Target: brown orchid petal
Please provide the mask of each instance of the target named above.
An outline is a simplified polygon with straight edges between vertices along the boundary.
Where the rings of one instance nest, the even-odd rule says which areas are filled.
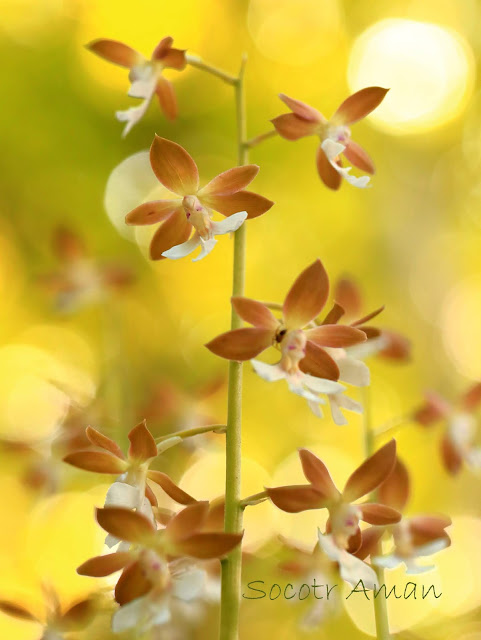
[[[446,417],[450,413],[451,409],[450,405],[445,400],[445,399],[435,392],[430,391],[425,394],[425,403],[413,413],[413,419],[420,424],[424,426],[428,426],[441,419]]]
[[[306,354],[299,364],[301,371],[316,377],[337,381],[340,375],[339,367],[331,356],[323,349],[312,342],[307,341],[306,346]]]
[[[259,171],[259,166],[251,164],[232,168],[218,175],[214,178],[204,187],[198,193],[199,196],[219,195],[231,195],[245,188],[255,178]]]
[[[142,55],[130,47],[118,41],[106,39],[97,39],[86,45],[86,48],[101,57],[115,64],[129,68],[141,63],[145,60]]]
[[[155,135],[150,151],[150,159],[152,168],[157,178],[166,188],[175,193],[182,196],[196,194],[199,186],[199,176],[197,166],[193,159],[183,147],[169,140]]]
[[[132,562],[133,557],[131,553],[127,551],[125,552],[116,552],[91,558],[77,568],[77,573],[80,575],[95,577],[105,577],[122,569]]]
[[[385,505],[373,503],[366,503],[358,506],[361,512],[361,519],[366,522],[373,525],[389,525],[394,524],[400,521],[402,516],[397,510]]]
[[[173,517],[168,524],[165,530],[170,539],[176,542],[181,539],[202,528],[208,514],[209,504],[207,501],[200,501],[189,505]]]
[[[410,532],[415,546],[419,546],[447,536],[445,529],[453,523],[449,517],[440,515],[420,515],[409,518],[408,523]]]
[[[336,324],[344,316],[345,312],[344,308],[339,303],[335,302],[322,323],[323,325]]]
[[[316,164],[318,173],[323,183],[329,188],[333,190],[337,190],[341,187],[342,178],[341,174],[332,166],[321,146],[319,146],[316,153]]]
[[[148,225],[162,222],[181,208],[180,200],[176,199],[174,200],[160,200],[143,203],[128,213],[125,218],[126,225]]]
[[[362,544],[362,533],[360,528],[358,527],[355,534],[349,537],[346,551],[351,554],[355,554],[360,548]]]
[[[379,545],[382,537],[385,531],[384,527],[370,527],[362,531],[362,540],[360,548],[353,554],[359,559],[364,560],[368,557],[379,553]]]
[[[363,331],[346,325],[326,324],[306,331],[306,337],[312,342],[321,347],[349,347],[366,341],[366,336]]]
[[[32,621],[39,622],[38,618],[33,614],[29,611],[20,605],[7,601],[0,600],[0,611],[5,614],[22,620]]]
[[[375,167],[373,161],[365,150],[359,145],[350,139],[343,153],[347,160],[354,166],[370,174],[375,174]]]
[[[156,530],[150,520],[140,513],[119,507],[107,507],[105,508],[97,508],[96,513],[96,517],[98,522],[103,529],[115,537],[127,542],[134,543],[144,543],[151,540]]]
[[[160,40],[160,41],[156,46],[152,54],[152,60],[158,60],[163,58],[168,52],[171,48],[174,41],[171,36],[167,36]]]
[[[387,345],[379,352],[379,355],[390,360],[393,360],[401,362],[409,360],[411,353],[411,343],[408,338],[396,332],[388,330],[382,330],[381,334]],[[363,326],[362,330],[366,330]]]
[[[171,510],[163,508],[155,507],[153,510],[156,521],[164,527],[166,527],[175,514]]]
[[[462,396],[461,401],[462,406],[465,411],[471,412],[477,409],[481,402],[481,382],[476,383],[476,384],[469,388],[467,392]]]
[[[379,486],[383,480],[387,478],[395,463],[396,455],[396,441],[392,439],[357,468],[348,479],[342,495],[345,502],[352,502],[371,492]]]
[[[174,48],[171,48],[164,56],[162,59],[162,62],[165,67],[171,68],[180,71],[185,68],[187,63],[186,58],[186,51]]]
[[[156,94],[161,108],[165,116],[170,120],[175,120],[178,114],[178,108],[176,95],[172,83],[161,75],[160,75],[157,82],[156,89]]]
[[[239,361],[246,361],[255,357],[272,345],[275,336],[273,330],[255,327],[256,328],[242,328],[227,332],[218,336],[205,345],[210,351],[216,355],[230,360]]]
[[[69,454],[63,458],[64,462],[73,466],[81,469],[98,473],[113,474],[121,474],[126,470],[127,466],[126,462],[106,451],[80,450]]]
[[[150,255],[151,259],[156,260],[164,259],[162,253],[173,247],[186,241],[189,237],[192,231],[192,225],[189,223],[183,210],[180,208],[170,216],[158,229],[152,238],[150,246]]]
[[[367,339],[369,340],[375,338],[377,338],[381,336],[382,332],[381,330],[375,327],[363,325],[360,325],[358,328],[365,333]]]
[[[78,602],[72,606],[62,615],[57,619],[55,624],[57,628],[65,633],[66,632],[78,631],[87,626],[94,616],[96,610],[95,601],[91,597]]]
[[[275,117],[271,121],[277,132],[282,137],[290,141],[295,141],[306,136],[315,135],[319,127],[319,123],[307,120],[300,117],[293,113],[288,113]]]
[[[299,454],[304,474],[306,478],[314,487],[318,491],[327,498],[332,499],[338,498],[340,494],[332,480],[328,470],[324,463],[310,451],[306,449],[300,449]]]
[[[341,306],[345,311],[348,316],[353,317],[359,314],[362,308],[362,295],[359,287],[355,281],[348,277],[342,277],[337,282],[334,289],[334,298]]]
[[[291,485],[272,488],[266,488],[266,492],[273,503],[280,509],[289,513],[298,513],[306,510],[317,509],[325,507],[328,501],[325,496],[311,485]]]
[[[152,586],[151,582],[146,578],[143,570],[138,561],[125,568],[121,575],[115,588],[115,599],[118,604],[122,606],[144,595],[151,590]]]
[[[236,296],[231,299],[232,305],[240,318],[256,327],[268,329],[275,331],[279,326],[279,322],[275,317],[267,306],[257,301],[244,297]]]
[[[285,299],[283,306],[283,312],[285,321],[288,329],[295,329],[303,327],[318,316],[326,303],[329,292],[329,283],[328,276],[321,261],[318,259],[310,265],[299,275],[290,289]]]
[[[108,451],[119,458],[124,459],[125,457],[122,451],[117,443],[97,430],[90,426],[89,425],[86,429],[85,433],[89,441],[94,445],[104,449]]]
[[[200,196],[200,199],[203,204],[211,208],[225,216],[229,216],[240,211],[246,211],[248,215],[247,218],[252,219],[262,215],[270,209],[274,203],[270,200],[258,194],[246,190],[242,190],[230,195],[216,195]]]
[[[384,99],[389,89],[378,87],[367,87],[349,96],[339,107],[331,119],[331,123],[338,124],[350,125],[364,118],[376,108]]]
[[[446,469],[450,474],[455,475],[461,471],[463,464],[463,458],[457,448],[454,444],[449,434],[445,434],[441,442],[441,453],[443,462]]]
[[[380,502],[389,506],[399,511],[403,511],[409,499],[410,489],[409,473],[405,465],[404,465],[397,456],[395,464],[391,472],[385,481],[380,486],[378,490],[378,498]]]
[[[363,325],[369,321],[376,317],[384,310],[384,306],[381,306],[373,311],[354,322],[353,321],[352,326],[359,326]]]
[[[60,226],[55,229],[52,240],[52,249],[55,256],[63,262],[75,262],[82,259],[88,254],[84,243],[81,237],[77,233],[66,227]]]
[[[134,459],[143,462],[155,457],[158,455],[157,446],[153,437],[146,425],[145,420],[136,426],[129,432],[128,437],[130,442],[130,446],[128,454],[130,459]]]
[[[203,529],[206,531],[223,531],[224,527],[225,509],[225,501],[224,497],[220,497],[210,502],[209,510],[204,525]]]
[[[298,116],[306,120],[318,123],[325,122],[325,118],[318,110],[303,102],[292,98],[286,95],[281,93],[278,97]]]
[[[145,490],[145,496],[153,507],[157,507],[158,503],[157,499],[153,491],[150,486],[146,483]]]
[[[187,505],[198,502],[191,496],[175,484],[168,475],[162,472],[154,470],[150,470],[147,475],[148,478],[160,486],[168,496],[176,502],[183,505]]]
[[[176,543],[175,545],[176,553],[180,555],[184,555],[200,559],[205,560],[223,557],[239,545],[243,537],[243,533],[238,534],[218,532],[210,533],[198,533]]]

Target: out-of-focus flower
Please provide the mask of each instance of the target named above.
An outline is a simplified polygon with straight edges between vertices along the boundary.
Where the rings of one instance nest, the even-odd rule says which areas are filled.
[[[290,541],[282,540],[284,546],[282,550],[283,558],[278,567],[281,572],[288,575],[291,579],[299,581],[299,585],[303,584],[312,585],[335,584],[337,577],[337,563],[330,560],[326,554],[317,543],[311,553],[297,546]],[[299,622],[300,628],[305,631],[311,631],[326,623],[340,613],[340,599],[335,597],[326,597],[320,598],[316,597],[314,602],[303,615]]]
[[[327,274],[320,260],[316,260],[300,274],[290,289],[282,306],[282,317],[277,319],[265,304],[245,297],[232,297],[232,305],[239,316],[254,327],[236,329],[220,335],[206,345],[214,354],[230,360],[243,361],[251,359],[255,371],[264,379],[270,381],[286,380],[290,390],[306,399],[318,415],[322,415],[318,407],[323,400],[317,394],[328,394],[335,421],[343,425],[344,421],[340,407],[360,412],[360,405],[341,397],[345,388],[335,381],[344,379],[339,366],[330,354],[367,340],[365,333],[356,327],[334,324],[315,325],[314,321],[323,309],[329,293],[329,282]],[[271,345],[281,351],[281,360],[273,366],[253,359]]]
[[[343,178],[354,187],[366,188],[370,180],[369,176],[357,177],[350,174],[351,167],[343,167],[340,158],[341,154],[356,167],[370,174],[375,172],[374,164],[364,149],[352,140],[349,126],[364,118],[382,102],[388,90],[380,87],[368,87],[353,94],[342,103],[329,121],[318,110],[300,101],[280,93],[281,100],[291,109],[291,113],[281,115],[271,120],[277,131],[283,138],[293,141],[306,136],[317,135],[320,139],[316,159],[319,176],[327,187],[335,190],[339,189]]]
[[[64,461],[71,465],[81,469],[98,473],[111,474],[120,474],[107,492],[105,505],[138,510],[153,522],[154,518],[152,506],[157,504],[154,494],[146,482],[150,472],[149,467],[152,461],[161,453],[167,449],[181,442],[181,438],[174,436],[157,445],[144,421],[132,429],[128,435],[131,444],[126,458],[119,446],[114,441],[90,426],[86,430],[86,435],[90,442],[95,448],[79,450],[71,453],[64,457]],[[108,537],[105,543],[109,546],[113,546],[119,543],[119,539],[114,537]]]
[[[97,39],[86,45],[87,49],[110,62],[129,69],[129,78],[131,85],[127,95],[144,100],[139,106],[130,108],[125,111],[117,111],[116,116],[119,121],[126,123],[122,136],[126,136],[135,124],[144,116],[153,97],[156,93],[161,108],[167,118],[171,120],[176,118],[178,111],[176,96],[171,82],[164,77],[163,73],[164,69],[169,68],[181,71],[186,67],[185,51],[173,48],[173,37],[164,37],[155,48],[150,60],[145,59],[142,55],[127,45],[114,40],[104,39]]]
[[[132,272],[123,265],[114,263],[106,264],[99,264],[89,256],[85,246],[80,237],[70,229],[60,227],[55,230],[53,241],[53,251],[55,256],[61,264],[61,269],[41,277],[40,282],[46,289],[55,295],[56,308],[61,311],[74,311],[83,306],[101,301],[111,291],[122,289],[131,284],[133,277]]]
[[[481,403],[481,383],[477,382],[470,388],[453,404],[434,392],[425,393],[425,402],[413,414],[413,419],[423,426],[428,427],[441,420],[445,421],[446,427],[441,443],[442,460],[447,471],[453,475],[459,473],[464,464],[476,471],[481,469],[481,447],[476,443],[478,428],[478,421],[475,414]]]
[[[153,522],[140,513],[118,507],[108,507],[97,510],[97,520],[109,535],[122,540],[131,549],[89,559],[78,570],[79,574],[97,577],[102,577],[123,569],[115,590],[116,601],[122,606],[113,616],[113,631],[119,632],[135,627],[146,631],[154,626],[165,624],[170,620],[170,597],[176,597],[188,600],[196,597],[202,588],[205,573],[195,565],[195,560],[209,560],[223,557],[239,544],[243,534],[231,534],[204,530],[209,511],[209,503],[196,501],[171,518],[163,529],[158,530]]]
[[[359,548],[362,542],[362,534],[358,523],[362,521],[377,525],[389,525],[400,521],[401,515],[398,511],[386,505],[374,503],[354,503],[359,499],[375,490],[387,477],[393,468],[396,456],[396,442],[391,440],[357,468],[348,479],[342,493],[336,488],[324,463],[307,449],[300,449],[299,454],[304,474],[310,484],[302,485],[284,486],[266,489],[268,496],[277,507],[289,513],[297,513],[305,510],[326,508],[330,514],[326,526],[326,533],[330,536],[326,545],[334,544],[341,550],[353,553]]]
[[[403,517],[401,521],[386,528],[392,537],[393,547],[389,554],[379,555],[380,550],[376,543],[384,532],[384,528],[377,532],[377,541],[375,532],[367,539],[361,552],[362,555],[371,555],[371,560],[373,564],[380,567],[393,569],[404,563],[407,574],[417,574],[429,571],[435,566],[418,565],[417,560],[422,557],[430,556],[450,545],[450,539],[445,530],[452,522],[448,516],[424,514],[407,517]],[[403,463],[398,458],[390,474],[378,489],[378,495],[379,501],[399,511],[404,512],[410,493],[410,483],[408,471]]]
[[[243,189],[257,176],[259,167],[253,164],[230,169],[218,175],[202,188],[199,187],[199,173],[196,163],[182,146],[156,135],[150,149],[150,161],[154,173],[163,186],[176,195],[174,199],[153,201],[142,204],[126,215],[126,223],[130,225],[146,225],[162,223],[152,238],[149,254],[154,261],[163,258],[179,259],[192,253],[197,247],[201,247],[201,252],[194,261],[200,260],[212,251],[217,241],[214,237],[236,231],[244,221],[261,215],[272,207],[273,202],[261,196]],[[217,222],[212,219],[213,210],[221,213],[227,219]]]
[[[62,640],[67,637],[73,632],[82,630],[88,626],[94,617],[98,608],[98,599],[92,596],[77,602],[65,610],[61,606],[57,594],[50,588],[44,587],[46,615],[41,617],[29,609],[15,602],[0,600],[0,611],[15,618],[36,623],[42,627],[42,633],[41,640]]]
[[[334,288],[334,299],[340,308],[338,317],[348,322],[353,322],[353,326],[357,326],[365,332],[368,338],[367,342],[352,349],[352,355],[363,358],[372,355],[376,355],[392,361],[405,362],[410,359],[411,345],[409,340],[398,332],[386,329],[379,329],[365,324],[375,317],[371,314],[359,320],[357,319],[363,311],[363,304],[361,292],[358,284],[352,278],[344,277],[338,280]]]

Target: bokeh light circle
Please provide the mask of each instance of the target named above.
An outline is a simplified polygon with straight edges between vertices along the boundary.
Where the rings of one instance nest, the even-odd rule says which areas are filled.
[[[474,59],[471,49],[465,40],[456,32],[434,24],[402,19],[386,19],[375,24],[362,33],[353,45],[349,61],[348,78],[351,89],[355,91],[370,85],[377,85],[392,88],[387,97],[371,116],[372,122],[378,127],[396,134],[419,133],[442,125],[456,117],[463,110],[472,91],[474,79]]]

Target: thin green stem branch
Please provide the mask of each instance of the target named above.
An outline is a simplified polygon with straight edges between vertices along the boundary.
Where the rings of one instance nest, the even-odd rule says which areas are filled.
[[[268,499],[268,495],[266,491],[264,491],[251,495],[245,498],[240,501],[240,508],[244,509],[248,506],[254,506],[263,502]]]
[[[375,445],[375,434],[372,428],[371,400],[369,387],[363,388],[363,425],[364,447],[366,457],[370,456],[374,453]],[[373,599],[376,630],[376,636],[378,640],[391,640],[387,608],[387,602],[385,598],[378,597]],[[384,571],[381,567],[373,567],[376,573],[379,588],[385,582]]]
[[[198,435],[210,432],[219,433],[225,433],[226,425],[220,424],[215,424],[206,426],[193,428],[175,432],[164,435],[156,438],[156,442],[158,443],[177,437],[183,439],[189,438]]]
[[[200,57],[192,55],[187,53],[185,57],[188,64],[203,71],[207,72],[211,74],[229,84],[234,86],[237,84],[238,78],[229,74],[218,68],[208,64],[203,61]]]
[[[229,362],[227,426],[226,435],[226,474],[225,497],[225,531],[229,533],[238,533],[242,531],[243,511],[240,505],[241,477],[241,434],[242,394],[242,362]],[[242,550],[240,544],[222,562],[221,610],[220,615],[220,640],[238,640],[241,593],[241,576]],[[235,84],[235,92],[237,127],[238,162],[240,166],[247,164],[248,154],[245,144],[246,136],[246,120],[244,86],[245,67],[247,59],[243,56],[239,75]],[[246,247],[246,225],[242,225],[235,233],[234,240],[233,275],[232,296],[239,296],[244,294]],[[242,321],[233,309],[231,319],[231,329],[236,329],[242,326]]]
[[[250,139],[245,142],[244,146],[248,149],[252,148],[260,144],[265,141],[278,135],[277,130],[273,129]]]

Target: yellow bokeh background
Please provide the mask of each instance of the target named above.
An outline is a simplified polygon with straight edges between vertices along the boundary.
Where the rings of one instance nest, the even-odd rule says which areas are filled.
[[[281,92],[312,104],[329,117],[347,94],[371,84],[391,87],[382,107],[353,129],[353,138],[368,149],[378,167],[370,189],[359,191],[346,184],[335,194],[321,184],[315,170],[316,140],[309,138],[293,143],[275,137],[251,151],[250,160],[262,167],[252,189],[276,201],[270,213],[248,224],[246,295],[280,302],[296,275],[318,256],[323,260],[333,282],[346,272],[361,282],[366,310],[385,304],[382,325],[403,332],[412,342],[412,361],[402,365],[371,358],[373,423],[378,426],[412,411],[430,388],[453,400],[480,375],[481,237],[479,32],[481,7],[475,0],[249,0],[135,0],[0,0],[0,52],[3,60],[2,89],[0,203],[0,440],[32,443],[41,458],[73,409],[88,423],[126,440],[126,432],[141,418],[155,385],[168,379],[182,397],[181,409],[148,422],[157,435],[195,424],[198,413],[225,421],[226,388],[200,400],[197,391],[227,370],[203,345],[229,325],[232,243],[226,236],[206,260],[150,263],[146,254],[150,230],[126,228],[121,220],[140,198],[165,196],[150,172],[146,153],[155,132],[184,145],[196,159],[204,182],[237,162],[232,88],[196,69],[169,73],[178,95],[179,119],[169,124],[154,105],[124,141],[114,112],[132,105],[125,71],[89,54],[82,45],[98,36],[119,39],[148,55],[162,36],[173,35],[176,44],[235,75],[243,52],[248,54],[246,77],[248,136],[269,131],[269,120],[286,110],[276,95]],[[0,528],[0,599],[13,599],[42,614],[41,582],[51,582],[65,606],[94,589],[94,582],[74,574],[79,562],[102,550],[102,533],[94,522],[93,509],[104,501],[105,480],[55,462],[56,492],[34,489],[23,481],[32,457],[3,446],[0,451],[4,527]],[[481,624],[480,478],[466,468],[456,479],[446,475],[439,457],[440,427],[425,431],[410,422],[397,432],[399,452],[410,470],[413,490],[408,512],[442,511],[453,516],[453,547],[440,553],[437,571],[422,578],[442,586],[445,599],[432,606],[398,601],[391,611],[394,632],[415,626],[423,638],[462,637],[466,624]],[[340,486],[363,456],[361,419],[352,413],[345,428],[313,416],[300,398],[288,393],[282,383],[268,385],[246,367],[243,418],[244,492],[255,493],[267,485],[302,481],[295,450],[306,445],[326,460]],[[52,250],[52,235],[59,224],[73,229],[83,240],[93,261],[123,264],[135,275],[131,286],[69,313],[57,311],[43,277],[62,268]],[[247,575],[275,581],[280,579],[273,568],[279,534],[311,547],[326,516],[315,511],[291,517],[265,504],[247,513],[247,550],[259,559],[250,561]],[[198,497],[212,498],[223,493],[223,436],[213,436],[163,455],[158,464]],[[242,637],[304,638],[297,624],[303,607],[263,601],[243,603]],[[373,634],[372,610],[359,600],[314,637],[361,639]],[[38,638],[38,627],[0,615],[0,639],[25,640]],[[214,638],[216,617],[199,626],[192,638]],[[111,638],[106,621],[94,630],[94,638]],[[404,583],[404,576],[394,572],[388,579]]]

